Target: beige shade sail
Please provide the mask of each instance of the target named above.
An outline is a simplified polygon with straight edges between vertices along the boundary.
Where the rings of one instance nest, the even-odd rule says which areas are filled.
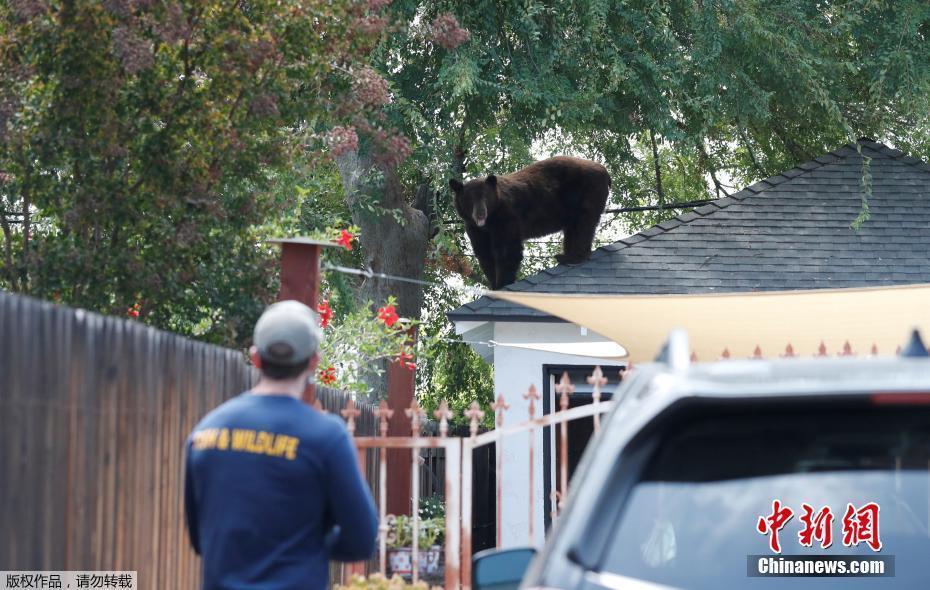
[[[501,291],[489,292],[489,296],[524,305],[588,328],[618,343],[629,352],[629,360],[634,363],[653,359],[671,330],[681,327],[688,332],[693,354],[701,361],[715,360],[724,356],[733,358],[757,356],[774,357],[785,354],[789,343],[795,355],[808,356],[825,352],[830,355],[842,354],[847,343],[852,354],[892,355],[907,342],[911,330],[918,327],[924,335],[930,335],[930,284],[888,287],[675,295],[571,295]]]

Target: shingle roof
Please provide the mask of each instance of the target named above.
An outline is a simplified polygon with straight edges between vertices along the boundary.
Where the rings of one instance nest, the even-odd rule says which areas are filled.
[[[599,294],[662,294],[783,290],[930,283],[930,165],[873,141],[859,140],[862,156],[853,144],[748,187],[729,197],[720,199],[627,238],[595,250],[588,262],[575,266],[558,265],[510,285],[507,290],[538,292]],[[503,301],[482,297],[449,313],[450,320],[560,321],[539,311]],[[868,200],[871,216],[856,232],[849,226],[860,212],[862,195],[862,157],[870,158],[872,194]]]

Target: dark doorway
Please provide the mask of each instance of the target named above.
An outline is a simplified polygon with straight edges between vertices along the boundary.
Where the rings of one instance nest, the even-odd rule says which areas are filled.
[[[596,367],[592,365],[543,365],[543,413],[547,414],[559,408],[559,395],[553,388],[553,383],[557,383],[567,371],[575,390],[569,397],[569,409],[592,403],[592,386],[587,383],[587,379]],[[554,508],[553,491],[557,490],[561,493],[560,486],[561,460],[560,453],[561,427],[556,425],[554,438],[549,427],[544,428],[543,441],[544,517],[546,529],[551,525],[552,513]],[[570,480],[594,431],[593,417],[569,421],[567,425],[567,434],[568,476]],[[609,401],[620,381],[619,374],[623,366],[601,366],[604,375],[609,381],[601,388],[601,401]],[[553,452],[555,458],[553,471]]]

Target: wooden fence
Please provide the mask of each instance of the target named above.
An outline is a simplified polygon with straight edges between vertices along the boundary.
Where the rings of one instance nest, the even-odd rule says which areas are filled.
[[[200,566],[186,536],[183,513],[183,450],[186,437],[200,418],[217,405],[251,386],[255,375],[240,352],[200,343],[125,320],[62,307],[0,292],[0,570],[137,570],[142,590],[199,588]],[[325,408],[337,415],[345,403],[345,393],[321,389],[318,395]],[[373,435],[376,422],[370,405],[360,404],[359,434]]]

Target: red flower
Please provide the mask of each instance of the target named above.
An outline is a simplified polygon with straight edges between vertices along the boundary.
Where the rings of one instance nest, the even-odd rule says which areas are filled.
[[[317,310],[319,314],[320,326],[325,329],[327,327],[333,316],[333,312],[328,301],[324,299],[323,301],[318,304],[318,308]]]
[[[409,353],[403,348],[398,355],[397,362],[403,367],[409,370],[413,370],[416,366],[415,362],[413,362],[414,358],[413,354]]]
[[[134,318],[138,318],[140,314],[141,308],[141,303],[137,301],[134,305],[127,309],[127,316]]]
[[[332,385],[336,380],[336,374],[334,366],[329,366],[318,371],[318,380],[324,385]]]
[[[378,318],[385,323],[388,327],[391,327],[400,319],[395,310],[395,306],[391,305],[387,305],[378,309]]]
[[[346,230],[342,230],[340,236],[337,240],[337,244],[344,247],[348,250],[352,250],[352,245],[351,243],[354,237],[353,234]]]

